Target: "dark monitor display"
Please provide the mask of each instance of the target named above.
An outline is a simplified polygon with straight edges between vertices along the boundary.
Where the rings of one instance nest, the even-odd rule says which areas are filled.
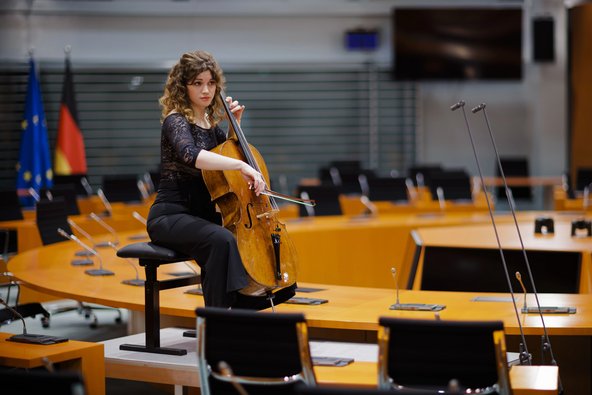
[[[451,247],[436,247],[426,246],[424,255],[421,285],[422,290],[456,291],[461,292],[509,292],[509,289],[500,254],[498,249],[461,248]],[[526,251],[538,293],[578,293],[580,284],[581,252],[533,250]],[[522,294],[522,288],[514,276],[517,271],[521,273],[522,279],[528,292],[532,292],[530,281],[522,250],[505,250],[504,255],[514,292]]]
[[[393,12],[393,63],[394,79],[401,80],[518,80],[522,78],[522,10],[518,8],[396,8]]]

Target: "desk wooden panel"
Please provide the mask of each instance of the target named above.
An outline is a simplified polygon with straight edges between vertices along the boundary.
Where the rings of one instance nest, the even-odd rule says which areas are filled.
[[[103,344],[75,341],[71,340],[67,342],[50,345],[35,345],[12,342],[5,340],[13,334],[0,333],[0,365],[9,367],[26,368],[34,368],[44,366],[42,359],[46,358],[56,365],[63,364],[66,368],[79,370],[84,378],[88,395],[105,395],[105,377],[104,348]]]
[[[568,214],[553,214],[555,234],[534,234],[534,221],[519,221],[520,237],[514,223],[500,223],[496,225],[501,246],[505,249],[521,250],[521,242],[527,250],[560,251],[582,252],[582,261],[580,283],[580,293],[592,293],[592,237],[571,237],[571,221],[578,217]],[[489,225],[474,225],[432,228],[420,228],[415,231],[424,246],[445,247],[459,247],[497,249],[498,245],[493,227]],[[418,289],[421,276],[421,264],[415,279],[414,289]]]

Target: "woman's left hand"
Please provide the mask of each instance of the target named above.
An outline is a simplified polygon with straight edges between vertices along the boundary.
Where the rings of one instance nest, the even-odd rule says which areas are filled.
[[[239,124],[240,124],[243,112],[244,112],[245,107],[244,105],[240,105],[238,101],[234,100],[233,102],[232,97],[228,96],[227,98],[226,96],[226,101],[228,102],[230,110],[236,119]]]

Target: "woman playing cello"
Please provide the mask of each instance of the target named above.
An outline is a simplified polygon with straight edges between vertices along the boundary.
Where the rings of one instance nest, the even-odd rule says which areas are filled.
[[[161,175],[157,197],[149,212],[147,228],[151,240],[155,243],[178,251],[194,258],[201,268],[201,277],[205,306],[243,308],[261,310],[271,306],[266,297],[242,295],[239,291],[248,284],[248,276],[242,263],[235,236],[221,225],[221,220],[202,177],[201,170],[234,170],[240,173],[248,186],[257,195],[265,191],[266,186],[262,174],[243,161],[209,152],[228,138],[218,125],[224,118],[224,105],[220,95],[225,83],[223,72],[213,57],[205,51],[184,53],[170,71],[160,102],[162,109],[161,152]],[[294,296],[295,284],[275,293],[274,303],[280,303]],[[239,123],[245,107],[227,97],[228,107]]]

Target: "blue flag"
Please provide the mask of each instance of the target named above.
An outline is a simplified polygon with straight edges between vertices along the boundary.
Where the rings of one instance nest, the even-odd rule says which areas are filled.
[[[22,131],[19,160],[17,164],[17,192],[24,207],[31,207],[35,205],[35,200],[31,194],[32,189],[38,195],[42,188],[51,188],[53,184],[53,177],[47,133],[47,125],[34,61],[31,57],[24,117],[21,125]]]

